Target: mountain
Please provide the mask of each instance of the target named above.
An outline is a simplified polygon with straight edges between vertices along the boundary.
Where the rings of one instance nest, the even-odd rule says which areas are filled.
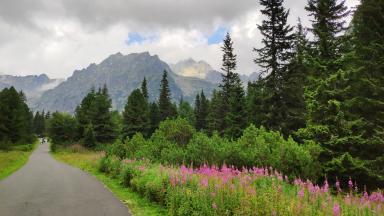
[[[19,91],[23,91],[28,99],[28,104],[33,104],[33,101],[40,97],[44,91],[54,88],[64,80],[58,79],[50,79],[46,74],[36,75],[21,76],[3,75],[0,74],[0,90],[6,88],[13,86]]]
[[[203,79],[212,83],[217,84],[221,82],[222,78],[222,74],[218,71],[213,69],[207,62],[203,61],[195,61],[194,59],[190,58],[185,60],[180,61],[175,64],[170,64],[171,69],[177,74],[181,76],[188,77],[192,77],[196,78]],[[258,79],[258,73],[255,72],[249,75],[245,75],[241,74],[240,77],[243,82],[245,85],[250,81],[254,81]]]
[[[32,106],[36,110],[41,110],[73,112],[84,96],[88,93],[91,88],[98,88],[107,85],[114,109],[122,110],[123,109],[128,96],[134,89],[139,88],[144,77],[147,79],[149,95],[150,100],[156,100],[159,94],[160,82],[164,70],[168,71],[168,79],[172,96],[174,101],[178,101],[181,97],[192,102],[197,92],[204,90],[207,94],[212,92],[216,85],[210,82],[201,79],[190,77],[185,77],[175,74],[171,69],[168,64],[163,61],[156,55],[151,55],[147,52],[142,53],[134,53],[126,55],[119,53],[110,56],[104,60],[99,64],[94,63],[83,69],[74,71],[73,75],[56,87],[43,93],[39,100]]]
[[[221,80],[221,73],[213,69],[209,64],[204,61],[199,61],[197,62],[191,58],[188,59],[180,61],[175,64],[170,64],[171,69],[177,74],[181,76],[188,77],[192,77],[206,80],[213,83],[219,83]]]

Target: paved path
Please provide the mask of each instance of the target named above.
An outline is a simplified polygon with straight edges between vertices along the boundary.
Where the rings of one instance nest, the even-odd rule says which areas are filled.
[[[27,164],[22,168],[4,180],[0,181],[0,216],[99,216],[103,215],[120,216],[129,216],[128,210],[115,196],[93,177],[82,171],[57,161],[50,156],[48,144],[42,144],[32,154]]]

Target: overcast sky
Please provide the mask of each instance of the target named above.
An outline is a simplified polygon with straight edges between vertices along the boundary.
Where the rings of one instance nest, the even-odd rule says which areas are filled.
[[[235,44],[235,51],[238,56],[238,73],[247,74],[257,71],[257,67],[251,60],[257,55],[251,51],[253,47],[260,47],[261,36],[256,26],[263,19],[260,15],[258,0],[32,0],[0,0],[0,74],[23,75],[44,73],[54,78],[64,78],[70,76],[74,70],[83,68],[94,62],[98,63],[110,55],[119,52],[126,54],[137,52],[149,51],[152,55],[157,54],[163,60],[169,63],[173,63],[191,57],[197,60],[205,60],[215,68],[219,70],[221,61],[221,41],[227,30],[231,33]],[[309,25],[304,8],[308,0],[286,0],[286,7],[291,9],[290,23],[295,25],[298,17],[301,17],[305,25]],[[353,8],[359,1],[357,0],[347,0],[347,5]]]

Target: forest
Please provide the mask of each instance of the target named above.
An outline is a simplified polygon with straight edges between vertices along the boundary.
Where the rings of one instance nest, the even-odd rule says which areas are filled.
[[[266,210],[246,202],[249,211],[253,208],[261,214],[277,215],[272,211],[283,212],[291,196],[295,196],[298,205],[302,196],[311,197],[311,190],[320,191],[313,194],[328,193],[328,186],[334,195],[345,190],[347,199],[357,199],[352,194],[361,194],[368,200],[374,200],[367,209],[380,208],[376,204],[384,200],[381,192],[377,202],[367,195],[384,187],[384,0],[363,0],[356,9],[347,8],[344,1],[328,0],[309,0],[305,8],[311,18],[311,26],[306,27],[298,20],[297,26],[288,25],[289,9],[285,8],[283,0],[260,0],[264,20],[257,26],[263,36],[262,47],[253,47],[254,62],[263,69],[259,79],[244,86],[237,72],[237,58],[230,32],[226,36],[222,45],[222,81],[209,99],[202,90],[197,96],[193,105],[181,99],[177,102],[172,101],[168,82],[167,71],[164,71],[157,101],[148,101],[147,79],[143,80],[140,88],[133,91],[127,99],[124,111],[120,113],[112,110],[112,105],[107,86],[91,89],[78,106],[74,114],[37,112],[33,115],[26,105],[24,96],[13,88],[5,89],[0,93],[0,143],[2,148],[21,142],[31,142],[35,134],[45,134],[51,139],[53,151],[77,143],[89,149],[106,152],[100,163],[100,170],[116,177],[121,175],[123,185],[134,187],[139,192],[170,209],[170,215],[189,215],[199,209],[203,215],[226,215],[225,209],[231,212],[227,215],[249,215],[246,208],[237,208],[245,200],[259,203],[268,203]],[[295,208],[290,212],[295,215],[305,215],[322,212],[326,215],[340,215],[340,204],[331,204],[330,210],[314,204],[304,203],[302,209]],[[212,188],[221,177],[235,182],[232,190],[217,192],[222,198],[209,198],[208,193],[215,193]],[[346,215],[361,212],[351,205],[349,211],[344,198],[340,198]],[[267,191],[266,186],[279,188],[289,195],[280,199],[277,191]],[[278,206],[267,208],[274,202],[266,201],[268,194],[279,200]],[[247,191],[250,185],[261,187],[260,191]],[[297,185],[298,195],[290,190],[289,184]],[[161,191],[168,180],[167,185],[172,188],[165,193]],[[265,180],[263,176],[272,177],[283,181]],[[204,199],[216,201],[206,207]],[[347,25],[347,16],[353,16],[351,23]],[[264,194],[256,199],[253,193]],[[151,183],[147,183],[150,178],[156,179]],[[373,212],[365,209],[368,216]],[[201,192],[199,187],[208,189]],[[178,171],[174,171],[175,167],[181,167]],[[231,194],[234,189],[238,194]]]

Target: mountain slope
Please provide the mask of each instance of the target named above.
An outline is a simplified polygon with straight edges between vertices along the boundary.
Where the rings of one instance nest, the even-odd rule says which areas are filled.
[[[33,104],[33,101],[40,97],[43,93],[45,91],[56,87],[63,80],[57,79],[50,79],[45,73],[40,75],[17,76],[7,75],[0,75],[0,90],[6,88],[13,86],[19,91],[23,91],[28,99],[28,104]]]
[[[175,101],[179,100],[183,96],[187,99],[192,99],[196,93],[202,89],[211,92],[215,85],[207,81],[179,76],[172,72],[168,64],[160,60],[157,55],[152,56],[147,52],[142,53],[135,53],[127,55],[123,55],[119,53],[110,56],[99,64],[92,64],[84,69],[75,71],[72,76],[55,88],[44,93],[34,106],[34,109],[43,109],[51,111],[60,111],[73,112],[82,99],[92,87],[98,88],[106,84],[109,90],[114,109],[122,110],[128,96],[134,89],[139,88],[144,77],[147,77],[149,96],[151,100],[156,100],[158,96],[162,74],[164,70],[168,71],[169,77],[169,83],[172,96]]]
[[[212,83],[217,84],[221,82],[222,78],[222,74],[218,71],[213,69],[207,62],[203,61],[196,61],[191,58],[188,59],[180,61],[175,64],[170,64],[171,69],[177,74],[184,77],[191,77],[196,78],[203,79]],[[245,87],[248,82],[249,81],[254,81],[258,79],[258,73],[255,72],[248,75],[241,74],[240,77],[244,84]]]

